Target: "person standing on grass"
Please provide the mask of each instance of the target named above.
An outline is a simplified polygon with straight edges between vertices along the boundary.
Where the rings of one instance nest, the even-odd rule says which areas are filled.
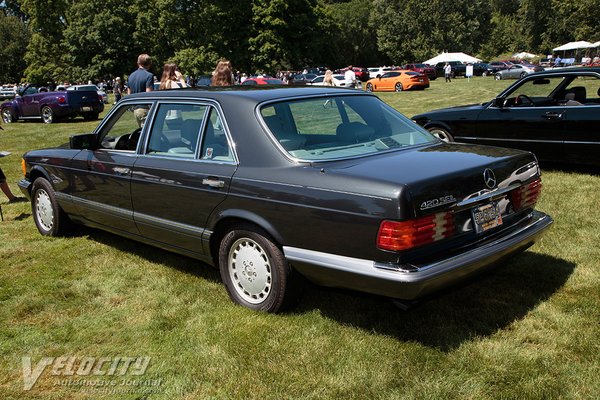
[[[345,86],[349,88],[355,88],[356,82],[356,75],[354,71],[353,72],[353,67],[354,66],[350,65],[345,72],[344,75]]]
[[[115,98],[115,102],[112,104],[115,104],[121,100],[122,96],[123,89],[121,79],[120,77],[116,77],[115,79],[113,91]]]
[[[9,201],[8,202],[9,204],[26,201],[26,199],[22,197],[18,197],[13,194],[11,190],[6,181],[6,177],[1,168],[0,169],[0,189],[7,197]],[[1,128],[0,126],[0,130],[3,130],[2,126]]]
[[[230,61],[225,59],[221,59],[213,72],[211,82],[211,86],[229,86],[234,84],[233,71],[232,65]]]
[[[451,78],[452,70],[451,65],[448,63],[446,63],[444,67],[445,82],[451,82]]]
[[[152,73],[149,72],[152,62],[151,57],[147,54],[139,54],[137,62],[139,68],[129,76],[127,85],[128,87],[127,92],[130,94],[153,91],[154,78]],[[142,127],[150,108],[146,106],[137,106],[133,111],[139,126]]]

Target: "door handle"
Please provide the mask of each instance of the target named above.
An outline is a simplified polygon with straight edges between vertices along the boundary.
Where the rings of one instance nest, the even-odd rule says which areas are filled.
[[[562,113],[554,112],[546,112],[543,117],[546,119],[550,120],[555,119],[561,119],[563,114]]]
[[[222,188],[225,186],[225,182],[221,180],[208,178],[206,178],[202,180],[202,184],[205,185],[216,188]]]

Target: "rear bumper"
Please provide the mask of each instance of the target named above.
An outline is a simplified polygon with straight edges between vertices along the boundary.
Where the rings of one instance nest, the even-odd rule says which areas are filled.
[[[536,242],[551,225],[553,221],[551,217],[535,210],[528,220],[501,237],[460,254],[425,265],[416,266],[412,265],[380,264],[370,260],[359,259],[289,247],[284,247],[284,254],[298,271],[313,281],[324,286],[341,287],[400,299],[413,300],[449,286],[497,264],[508,256],[523,251]]]

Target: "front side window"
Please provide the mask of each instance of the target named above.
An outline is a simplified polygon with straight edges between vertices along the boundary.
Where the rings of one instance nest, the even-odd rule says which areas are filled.
[[[104,125],[100,134],[100,148],[108,150],[135,151],[137,146],[142,129],[140,126],[140,121],[139,117],[142,110],[146,112],[150,109],[151,103],[142,103],[142,104],[122,106],[112,115],[110,120]]]
[[[346,158],[409,147],[437,141],[435,138],[379,99],[371,96],[330,96],[299,100],[280,102],[263,106],[260,110],[261,117],[274,137],[290,155],[301,160],[312,161]]]
[[[515,88],[507,94],[504,103],[504,107],[523,106],[558,106],[561,99],[556,98],[559,87],[564,81],[565,77],[544,77],[525,81],[523,84]]]

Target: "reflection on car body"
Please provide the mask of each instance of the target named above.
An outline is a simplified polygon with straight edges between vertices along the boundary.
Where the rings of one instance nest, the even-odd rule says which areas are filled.
[[[253,309],[275,312],[294,302],[302,288],[298,274],[324,286],[343,287],[400,299],[415,299],[450,285],[531,246],[551,224],[552,218],[534,209],[541,188],[539,167],[531,153],[499,148],[443,143],[371,94],[340,87],[237,87],[161,91],[130,95],[116,105],[93,133],[73,136],[68,147],[31,151],[24,155],[25,178],[18,185],[31,200],[35,224],[42,235],[61,235],[71,221],[95,227],[199,259],[218,267],[232,301]],[[149,114],[140,128],[134,112],[144,107]]]

